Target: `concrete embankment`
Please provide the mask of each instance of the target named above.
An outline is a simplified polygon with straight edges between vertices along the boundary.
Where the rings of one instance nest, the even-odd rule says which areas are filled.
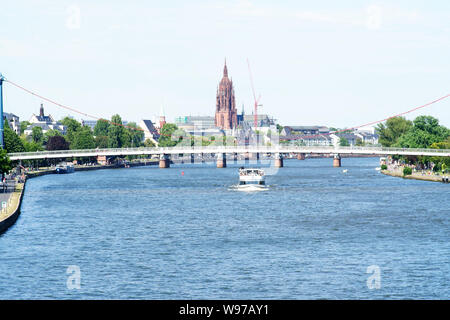
[[[6,210],[0,211],[0,234],[4,233],[8,228],[12,226],[20,215],[20,211],[21,205],[26,183],[26,180],[37,177],[50,174],[54,174],[55,170],[52,168],[47,168],[38,171],[26,172],[26,178],[24,183],[16,183],[15,191],[13,192],[8,201],[8,205]],[[106,165],[84,166],[75,166],[75,171],[85,171],[105,169],[113,169],[124,168],[124,165],[117,165]],[[159,161],[155,160],[140,162],[130,162],[127,166],[132,167],[153,165],[157,165]]]
[[[417,172],[412,173],[414,174],[404,176],[402,171],[400,170],[381,170],[381,173],[387,175],[395,177],[398,177],[406,179],[410,179],[426,181],[439,182],[448,182],[450,177],[450,175],[448,176],[437,175],[431,174],[424,174]],[[446,180],[445,177],[449,177]]]
[[[2,210],[0,214],[0,235],[4,232],[11,226],[14,224],[20,214],[20,208],[25,188],[25,183],[17,183],[14,191],[7,202],[7,208]]]

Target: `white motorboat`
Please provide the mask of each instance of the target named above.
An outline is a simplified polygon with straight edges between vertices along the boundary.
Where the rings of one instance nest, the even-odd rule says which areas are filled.
[[[265,181],[264,170],[256,168],[243,168],[242,166],[239,170],[239,186],[265,186]]]

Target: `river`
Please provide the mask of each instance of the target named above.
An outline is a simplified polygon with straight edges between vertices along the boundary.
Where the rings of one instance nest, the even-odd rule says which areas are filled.
[[[145,167],[79,172],[63,175],[50,175],[28,180],[20,216],[15,225],[0,237],[0,299],[450,299],[450,186],[442,183],[408,180],[381,175],[377,170],[378,158],[343,158],[343,168],[332,168],[332,159],[285,160],[285,167],[267,178],[268,190],[250,193],[236,191],[232,186],[238,182],[237,165],[218,170],[213,164],[179,164],[167,169]],[[70,265],[80,269],[80,289],[68,289],[68,279],[74,274],[67,271]]]

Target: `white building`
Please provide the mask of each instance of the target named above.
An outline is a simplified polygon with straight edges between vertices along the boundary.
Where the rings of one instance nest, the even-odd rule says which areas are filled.
[[[29,121],[31,123],[24,131],[25,135],[29,135],[32,133],[32,129],[35,127],[41,127],[43,132],[44,133],[45,133],[50,130],[58,130],[61,134],[65,134],[66,132],[66,127],[59,122],[55,121],[51,115],[44,115],[44,111],[43,104],[41,104],[40,111],[39,115],[35,115],[34,113]]]
[[[4,117],[4,121],[6,119],[8,122],[10,127],[16,134],[20,135],[20,124],[19,117],[11,113],[3,113]]]
[[[362,131],[359,131],[355,132],[356,137],[357,135],[364,143],[365,144],[372,144],[374,145],[378,144],[379,137],[378,134]]]
[[[158,145],[159,134],[155,126],[151,120],[141,120],[141,121],[138,126],[144,130],[144,141],[148,139],[150,139],[156,145]]]

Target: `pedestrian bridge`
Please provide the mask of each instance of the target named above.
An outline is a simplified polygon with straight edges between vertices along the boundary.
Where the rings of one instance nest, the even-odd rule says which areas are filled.
[[[13,153],[8,154],[11,160],[28,160],[49,159],[83,157],[112,156],[143,155],[156,155],[168,157],[175,154],[214,154],[226,156],[228,154],[272,154],[280,156],[284,154],[332,154],[337,155],[341,154],[385,156],[390,155],[417,156],[429,156],[450,157],[450,149],[424,149],[402,148],[372,147],[362,147],[352,146],[348,147],[322,146],[286,146],[282,145],[270,146],[254,145],[256,146],[193,146],[159,147],[147,148],[143,147],[137,148],[121,148],[99,149],[68,150],[46,151],[33,152]]]

